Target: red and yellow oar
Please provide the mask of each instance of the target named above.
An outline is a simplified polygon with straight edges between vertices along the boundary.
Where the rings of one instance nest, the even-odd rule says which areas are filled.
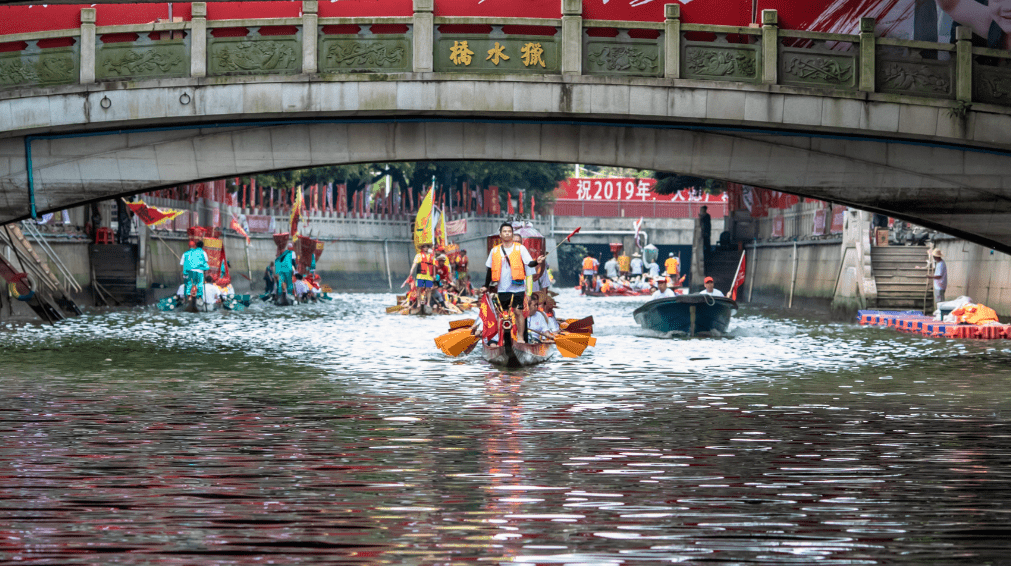
[[[450,330],[454,330],[462,328],[470,328],[475,323],[475,319],[460,319],[462,320],[450,321],[449,326]]]
[[[472,334],[469,328],[460,328],[439,336],[435,338],[435,342],[438,348],[447,355],[452,357],[456,357],[465,352],[479,340],[479,337]]]
[[[581,319],[568,319],[560,325],[562,330],[565,330],[570,332],[586,334],[592,334],[592,329],[594,321],[592,315]]]
[[[555,336],[555,342],[560,354],[564,357],[572,358],[579,357],[584,352],[587,347],[595,346],[596,342],[596,338],[586,334],[578,334],[562,333]]]

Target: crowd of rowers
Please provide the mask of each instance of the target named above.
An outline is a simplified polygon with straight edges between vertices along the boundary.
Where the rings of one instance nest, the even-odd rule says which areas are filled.
[[[663,273],[656,260],[645,262],[640,253],[636,252],[632,257],[614,255],[604,265],[604,275],[599,274],[600,264],[597,258],[588,253],[583,260],[580,278],[580,287],[585,295],[592,292],[606,294],[650,294],[652,299],[671,297],[676,296],[675,288],[680,288],[686,278],[681,273],[680,258],[671,253],[665,261]],[[704,288],[700,293],[723,297],[722,292],[715,288],[713,277],[705,277]]]
[[[311,254],[308,265],[308,274],[298,273],[298,263],[294,244],[289,242],[278,254],[274,261],[268,264],[264,272],[265,292],[261,298],[265,300],[272,300],[276,303],[285,304],[293,302],[304,303],[318,301],[321,291],[320,277],[315,273],[316,265],[315,255]]]
[[[402,314],[459,314],[473,303],[475,294],[468,275],[469,261],[466,250],[461,250],[453,254],[447,254],[443,246],[436,247],[433,253],[433,244],[423,243],[414,259],[408,277],[400,287],[410,286],[409,292],[402,300]]]
[[[556,293],[550,291],[553,279],[545,261],[546,255],[540,254],[535,260],[510,223],[503,223],[499,229],[500,244],[492,247],[485,264],[487,269],[486,280],[480,288],[474,289],[468,275],[469,260],[465,250],[461,250],[451,259],[438,247],[433,254],[431,244],[422,244],[403,286],[411,283],[411,292],[407,298],[412,308],[411,313],[426,312],[422,310],[426,305],[432,310],[445,309],[449,312],[459,312],[459,306],[473,304],[479,296],[490,291],[500,319],[511,321],[517,342],[551,341],[552,334],[561,330],[554,314]],[[476,334],[481,325],[479,317],[473,329]]]
[[[211,306],[220,304],[236,295],[229,276],[220,276],[216,278],[209,272],[209,262],[202,239],[189,241],[189,249],[180,257],[180,264],[184,283],[179,286],[176,293],[180,300],[193,296],[201,299],[205,305]]]

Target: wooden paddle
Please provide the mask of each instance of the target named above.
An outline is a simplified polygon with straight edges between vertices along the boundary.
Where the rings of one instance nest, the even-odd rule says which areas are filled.
[[[406,307],[402,305],[396,305],[392,306],[386,307],[386,313],[389,314],[396,313],[401,311]]]
[[[592,333],[593,319],[592,315],[581,319],[570,319],[560,324],[562,329],[571,332],[587,334]]]
[[[596,339],[586,334],[574,334],[562,333],[555,336],[555,344],[562,356],[571,358],[580,357],[587,347],[596,345]]]
[[[434,339],[437,346],[442,352],[451,357],[456,357],[463,353],[481,339],[477,336],[473,335],[468,328],[461,328],[439,336]]]
[[[475,319],[460,319],[462,320],[450,321],[449,326],[450,330],[454,330],[462,328],[469,328],[474,325]]]

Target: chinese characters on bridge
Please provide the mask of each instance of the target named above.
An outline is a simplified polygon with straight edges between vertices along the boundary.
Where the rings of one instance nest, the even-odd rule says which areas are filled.
[[[527,42],[519,50],[521,54],[520,59],[525,67],[539,66],[545,69],[546,65],[544,58],[545,51],[542,43]],[[471,50],[467,40],[454,41],[449,54],[450,61],[457,66],[470,66],[473,61],[473,56],[475,52]],[[503,61],[507,61],[512,58],[506,54],[507,46],[496,41],[493,47],[487,50],[486,60],[497,66]]]

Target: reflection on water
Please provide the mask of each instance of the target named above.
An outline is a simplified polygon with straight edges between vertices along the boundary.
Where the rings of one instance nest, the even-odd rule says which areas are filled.
[[[630,315],[641,299],[585,299],[565,292],[562,315],[595,315],[599,343],[582,357],[503,374],[474,354],[454,361],[437,352],[432,341],[450,318],[384,315],[390,295],[345,295],[328,304],[201,315],[135,310],[72,319],[53,328],[30,327],[0,334],[0,373],[6,401],[0,408],[0,472],[4,476],[0,515],[0,550],[6,559],[47,563],[399,563],[514,562],[546,564],[705,562],[805,564],[972,563],[1007,560],[1010,449],[1006,387],[1011,348],[1005,344],[940,341],[850,325],[783,317],[779,312],[743,307],[725,338],[664,340],[636,327]]]

